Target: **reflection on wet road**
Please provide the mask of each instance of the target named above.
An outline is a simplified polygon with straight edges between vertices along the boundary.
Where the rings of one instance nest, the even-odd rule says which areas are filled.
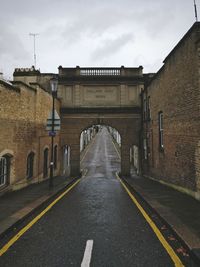
[[[90,145],[87,153],[82,163],[82,168],[87,170],[86,176],[51,209],[4,254],[0,259],[0,265],[5,267],[18,266],[38,267],[65,266],[83,266],[106,267],[135,267],[139,266],[152,267],[169,267],[174,265],[171,259],[155,235],[152,230],[117,179],[116,180],[115,172],[120,170],[120,160],[113,145],[112,140],[105,126],[96,136]]]

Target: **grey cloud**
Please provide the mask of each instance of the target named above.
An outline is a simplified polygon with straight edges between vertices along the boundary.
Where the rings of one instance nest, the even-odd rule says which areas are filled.
[[[1,23],[3,26],[1,30],[0,41],[0,58],[3,54],[5,56],[6,54],[13,57],[15,60],[19,60],[23,57],[27,57],[28,56],[28,52],[25,49],[18,35],[8,26],[4,25]]]
[[[28,64],[29,62],[28,67],[31,63],[31,57],[24,47],[24,46],[18,35],[7,25],[6,25],[1,22],[0,21],[0,25],[4,27],[1,28],[0,41],[0,67],[2,71],[3,71],[5,75],[10,76],[13,71],[15,67],[23,66],[23,65],[27,66],[27,62]],[[10,66],[10,74],[9,71],[9,67],[7,66]]]
[[[77,65],[82,64],[95,64],[95,59],[105,58],[103,63],[111,65],[116,62],[122,62],[125,66],[130,60],[129,54],[144,54],[144,61],[152,61],[152,57],[160,59],[163,49],[169,51],[173,46],[193,23],[193,5],[192,1],[175,0],[147,0],[143,1],[139,0],[52,0],[37,0],[33,1],[21,0],[16,1],[12,0],[1,0],[0,16],[2,20],[0,24],[0,63],[13,70],[11,67],[12,61],[21,66],[32,60],[32,44],[27,33],[34,32],[40,33],[36,44],[40,68],[49,71],[54,68],[54,62],[60,64],[67,58],[63,64]],[[158,51],[151,53],[145,53],[146,50],[150,49],[156,45]],[[134,46],[138,50],[133,52],[130,43],[135,41]],[[138,38],[134,40],[133,35]],[[126,50],[122,49],[126,45]],[[5,59],[9,57],[9,61]]]
[[[67,23],[66,27],[63,32],[62,34],[65,36],[68,43],[71,43],[80,39],[87,37],[91,38],[98,37],[102,35],[111,28],[115,28],[116,26],[120,24],[120,19],[116,18],[118,17],[116,13],[115,14],[111,13],[111,15],[109,10],[105,10],[101,8],[102,9],[93,9],[87,12],[87,14],[81,14],[69,23]]]
[[[109,56],[113,56],[113,54],[115,54],[129,43],[134,41],[134,37],[132,33],[126,33],[114,39],[108,39],[104,40],[102,44],[94,50],[95,51],[91,54],[91,58],[94,60],[98,60],[101,59],[101,60]]]
[[[65,42],[68,44],[72,44],[77,41],[83,40],[85,38],[96,38],[102,36],[111,29],[115,32],[119,32],[119,28],[122,34],[122,28],[136,30],[137,32],[141,28],[145,28],[147,33],[151,35],[153,39],[157,34],[158,36],[161,31],[167,27],[167,23],[161,23],[170,17],[172,22],[174,18],[171,14],[172,10],[168,8],[169,4],[163,2],[164,9],[161,8],[160,1],[156,0],[142,4],[137,1],[132,1],[126,0],[122,2],[120,1],[110,1],[104,2],[94,1],[92,5],[87,9],[83,5],[83,10],[77,9],[76,13],[69,14],[68,20],[63,31],[61,35],[65,36]],[[87,4],[90,1],[86,1]],[[136,4],[134,7],[134,3]]]

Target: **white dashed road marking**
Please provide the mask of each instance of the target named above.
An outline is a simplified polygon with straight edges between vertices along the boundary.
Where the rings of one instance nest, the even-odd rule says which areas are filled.
[[[86,244],[86,246],[83,259],[81,265],[81,267],[89,267],[90,265],[91,258],[93,246],[93,240],[88,240]]]

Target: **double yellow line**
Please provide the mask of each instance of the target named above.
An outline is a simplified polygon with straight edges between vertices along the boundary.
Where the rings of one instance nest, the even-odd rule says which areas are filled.
[[[166,240],[160,231],[155,224],[136,199],[124,183],[116,173],[117,180],[118,179],[128,194],[131,199],[137,207],[154,232],[157,237],[171,258],[174,263],[175,267],[184,267],[184,266],[180,259]],[[43,216],[61,199],[70,191],[80,182],[80,178],[71,186],[58,197],[50,204],[38,215],[30,222],[23,228],[12,238],[10,239],[8,243],[3,246],[0,250],[0,256],[2,256],[19,238],[27,231]],[[116,148],[115,148],[118,154],[119,156],[119,153]],[[113,143],[114,147],[116,146]]]
[[[124,183],[120,178],[116,172],[116,176],[128,194],[131,199],[137,207],[143,216],[150,226],[161,243],[171,258],[174,263],[176,267],[184,267],[183,263],[181,261],[175,252],[166,240],[158,228],[146,212],[133,195]]]
[[[0,249],[0,256],[2,256],[17,240],[26,232],[43,216],[61,199],[80,182],[80,179],[79,179],[71,186],[58,197],[49,205],[38,215],[23,228],[13,237]],[[91,145],[94,141],[95,138],[94,137],[92,141],[89,145],[81,161],[83,161],[83,160],[88,152],[89,149]]]
[[[126,191],[133,202],[139,210],[152,229],[155,234],[167,252],[174,263],[175,266],[178,267],[184,267],[183,263],[181,261],[173,249],[166,240],[158,228],[146,212],[133,195],[125,184],[120,178],[116,172],[116,176]],[[112,139],[112,141],[113,145],[117,153],[119,158],[121,159],[121,157],[118,150],[117,149],[115,144]]]
[[[43,216],[61,199],[73,188],[80,182],[80,179],[79,179],[71,186],[65,191],[49,205],[38,215],[30,222],[23,228],[12,238],[10,239],[8,243],[3,246],[0,250],[0,256],[2,256],[17,240],[27,231]]]

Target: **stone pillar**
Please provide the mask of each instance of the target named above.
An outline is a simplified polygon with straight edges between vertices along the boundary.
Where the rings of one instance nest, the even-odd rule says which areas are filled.
[[[70,176],[75,177],[79,176],[80,174],[80,150],[79,141],[78,144],[75,144],[71,145],[70,156],[70,168],[71,166]]]
[[[124,176],[130,176],[130,146],[126,143],[122,141],[121,148],[121,175]]]

